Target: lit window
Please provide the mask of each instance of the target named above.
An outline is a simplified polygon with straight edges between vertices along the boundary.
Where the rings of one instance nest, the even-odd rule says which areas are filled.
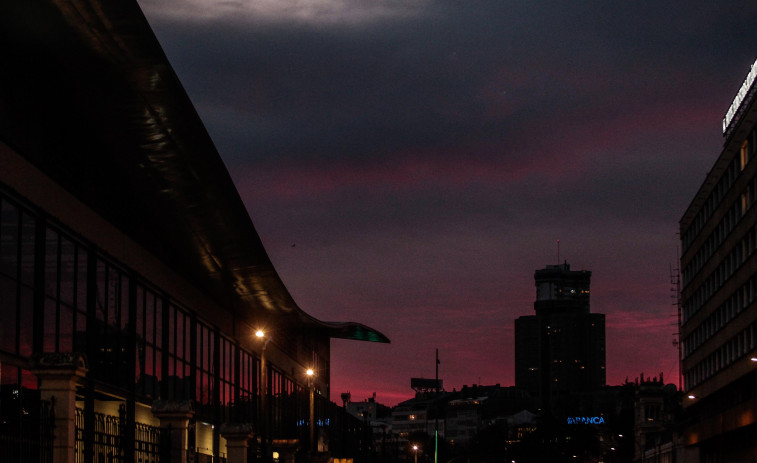
[[[749,158],[748,141],[745,140],[742,144],[740,150],[740,166],[741,170],[743,170],[748,162],[749,162]]]
[[[742,215],[745,215],[748,210],[750,206],[750,196],[748,192],[749,191],[742,193],[741,198],[741,203]]]

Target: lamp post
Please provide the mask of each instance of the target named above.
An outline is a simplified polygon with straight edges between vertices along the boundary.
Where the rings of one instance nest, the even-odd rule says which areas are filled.
[[[419,448],[418,445],[413,445],[412,448],[414,452],[414,463],[417,463],[418,451]]]
[[[306,370],[307,379],[308,377],[309,395],[309,416],[310,426],[309,430],[310,446],[310,451],[311,455],[315,454],[315,438],[314,407],[314,378],[315,372],[311,367]]]
[[[267,346],[270,341],[270,337],[266,336],[265,332],[260,329],[256,331],[255,336],[263,341],[263,345],[260,354],[260,411],[259,409],[260,418],[259,422],[262,448],[263,452],[263,460],[266,462],[270,461],[269,441],[268,436],[268,415],[266,407],[267,389],[267,377],[266,350]]]

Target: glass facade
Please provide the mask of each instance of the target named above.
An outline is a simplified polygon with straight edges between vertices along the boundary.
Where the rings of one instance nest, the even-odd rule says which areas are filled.
[[[135,444],[160,447],[193,452],[186,460],[209,462],[223,456],[226,444],[220,425],[266,423],[271,453],[275,440],[307,439],[308,397],[305,379],[299,372],[318,358],[316,414],[329,403],[329,341],[331,337],[387,343],[384,335],[357,324],[330,324],[306,315],[296,306],[273,268],[230,176],[136,1],[116,3],[95,0],[89,5],[97,14],[83,16],[64,11],[54,2],[0,2],[1,20],[15,27],[2,31],[9,53],[0,80],[8,91],[0,93],[0,301],[0,444],[4,444],[6,418],[34,402],[56,403],[55,448],[72,454],[56,461],[156,461],[162,452],[140,453]],[[269,322],[275,331],[266,362],[261,360],[262,346],[251,337],[253,324]],[[43,33],[29,18],[41,18],[48,33]],[[168,441],[155,435],[170,429]],[[340,437],[326,433],[331,444]],[[20,426],[13,435],[23,437]]]
[[[235,340],[132,270],[123,265],[0,185],[0,356],[2,371],[0,378],[3,391],[13,388],[37,389],[37,379],[26,369],[30,355],[37,352],[84,353],[88,361],[88,377],[118,398],[149,404],[152,399],[193,400],[196,419],[213,423],[236,422],[255,422],[259,419],[260,359],[255,353],[245,349]],[[268,399],[272,436],[296,437],[307,429],[308,403],[307,388],[275,365],[267,361]],[[326,360],[318,356],[323,372],[328,368]]]

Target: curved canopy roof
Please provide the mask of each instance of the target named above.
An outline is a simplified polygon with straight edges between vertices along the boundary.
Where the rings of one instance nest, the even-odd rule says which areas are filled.
[[[313,318],[298,307],[276,272],[260,240],[243,203],[213,143],[135,0],[3,0],[0,4],[0,135],[3,140],[121,229],[205,291],[246,318],[287,320],[323,332],[331,337],[382,342],[390,342],[382,333],[358,323],[326,323]]]

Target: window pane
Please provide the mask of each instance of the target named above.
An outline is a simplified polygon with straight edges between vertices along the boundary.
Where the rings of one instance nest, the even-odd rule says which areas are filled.
[[[168,351],[169,355],[175,355],[176,352],[175,341],[176,319],[175,316],[176,316],[175,311],[173,307],[169,307],[168,333]]]
[[[32,286],[34,277],[35,247],[35,222],[33,218],[26,214],[22,214],[21,231],[21,281],[27,285]]]
[[[73,352],[74,320],[74,312],[72,308],[63,304],[60,307],[59,332],[59,352]]]
[[[154,309],[154,322],[155,326],[154,333],[154,345],[161,349],[164,347],[162,343],[163,335],[162,336],[163,323],[163,319],[162,300],[155,294]]]
[[[109,326],[118,327],[120,320],[120,296],[121,298],[120,276],[117,270],[109,266],[108,270],[107,285],[107,296],[106,301],[107,307],[106,311],[107,315],[106,322]]]
[[[60,300],[68,305],[74,305],[75,278],[76,260],[75,247],[74,243],[64,237],[61,237],[60,254]]]
[[[0,274],[0,350],[12,353],[16,353],[16,346],[17,294],[16,281]]]
[[[75,335],[73,340],[74,346],[74,351],[79,352],[87,352],[86,317],[86,313],[76,311],[76,328]]]
[[[58,293],[58,234],[53,230],[47,229],[46,233],[45,250],[45,293],[49,296],[56,297]]]
[[[185,330],[184,341],[184,348],[183,353],[185,361],[190,361],[191,343],[191,320],[189,316],[185,316],[185,325],[184,332]]]
[[[153,373],[155,377],[158,381],[162,380],[163,375],[162,374],[162,368],[161,353],[157,348],[155,353],[154,360],[154,373]]]
[[[4,362],[0,367],[0,385],[4,386],[9,385],[17,385],[19,382],[19,372],[18,368],[10,365]],[[6,388],[0,388],[0,390],[6,390]]]
[[[176,313],[176,325],[175,329],[176,333],[176,349],[175,354],[180,358],[184,356],[184,317],[182,313],[172,307],[172,313]]]
[[[0,204],[0,272],[13,277],[17,276],[18,248],[18,212],[16,207],[12,205],[7,201],[2,201]]]
[[[87,251],[80,247],[77,250],[76,257],[77,273],[76,278],[77,282],[76,287],[76,307],[81,310],[86,310],[87,292],[87,266],[88,256]]]
[[[52,299],[46,298],[44,306],[43,327],[44,327],[43,334],[43,348],[45,352],[57,352],[56,339],[57,313],[56,306],[56,301]]]
[[[151,292],[146,292],[145,297],[146,297],[145,304],[145,342],[149,344],[155,344],[155,333],[156,327],[155,320],[156,316],[155,309],[155,301]]]
[[[33,332],[32,319],[33,309],[32,305],[33,299],[33,295],[31,289],[24,287],[20,287],[20,299],[19,316],[20,320],[19,341],[19,354],[23,356],[29,356],[32,352],[32,344]]]
[[[106,319],[106,313],[107,307],[106,303],[107,297],[107,269],[104,263],[98,259],[96,269],[96,291],[95,310],[97,319],[103,321]]]
[[[38,381],[37,377],[32,374],[27,370],[21,370],[21,384],[23,388],[35,390],[38,389]]]
[[[154,363],[155,352],[153,348],[147,345],[144,350],[144,371],[146,375],[151,376],[157,376],[155,372],[155,361]]]
[[[121,329],[124,329],[128,323],[128,310],[129,304],[128,300],[129,292],[129,281],[128,277],[119,271],[115,280],[117,286],[116,297],[114,298],[115,320],[115,325]]]
[[[145,337],[144,328],[144,318],[145,314],[144,303],[144,290],[141,286],[137,286],[136,293],[135,310],[135,314],[136,326],[134,327],[138,342],[144,342]]]

